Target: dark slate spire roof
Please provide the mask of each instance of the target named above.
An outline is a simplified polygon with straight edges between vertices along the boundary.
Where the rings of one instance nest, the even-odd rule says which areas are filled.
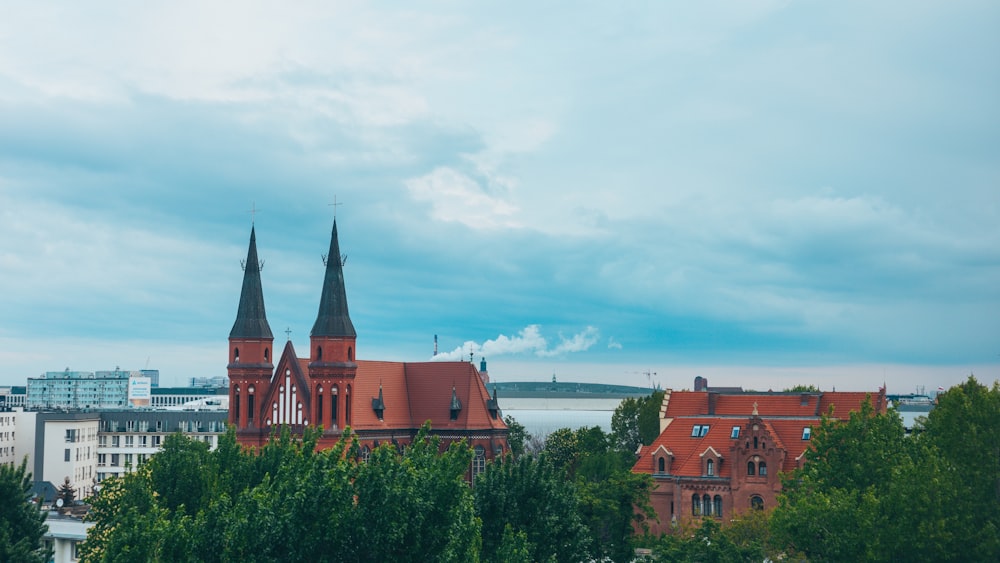
[[[257,254],[254,229],[252,226],[248,253],[244,268],[244,276],[237,317],[230,334],[230,338],[274,338],[266,319],[260,274],[260,267]]]
[[[343,267],[339,245],[336,220],[333,225],[330,247],[327,257],[326,270],[318,316],[311,332],[312,337],[356,337],[356,333],[349,316],[343,272]]]

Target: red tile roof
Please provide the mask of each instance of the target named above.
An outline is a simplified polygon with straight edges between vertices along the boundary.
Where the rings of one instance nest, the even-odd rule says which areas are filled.
[[[810,444],[801,438],[804,427],[818,427],[821,414],[826,414],[829,405],[835,405],[834,417],[845,420],[851,410],[856,410],[869,395],[878,412],[884,412],[884,393],[844,392],[816,393],[806,394],[806,404],[802,404],[803,393],[757,393],[717,394],[711,399],[706,391],[671,391],[665,417],[670,423],[650,445],[642,447],[633,471],[641,473],[654,473],[650,455],[662,446],[674,454],[669,473],[680,476],[702,476],[701,456],[710,446],[724,459],[717,472],[718,477],[731,477],[731,463],[724,462],[739,439],[731,439],[732,427],[741,426],[741,437],[754,409],[754,404],[776,446],[786,451],[782,471],[789,471],[797,467],[797,460]],[[692,428],[697,425],[707,425],[709,429],[705,436],[692,437]],[[715,414],[708,414],[713,401]]]

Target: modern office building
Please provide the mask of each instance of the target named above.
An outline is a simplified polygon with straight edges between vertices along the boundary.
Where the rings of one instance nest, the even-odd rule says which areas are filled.
[[[153,384],[152,375],[158,380],[158,370],[147,370],[131,371],[119,370],[90,372],[86,371],[72,371],[68,369],[60,372],[48,372],[36,378],[27,378],[27,389],[26,408],[32,410],[60,409],[83,410],[123,409],[132,407],[149,405],[149,392]]]

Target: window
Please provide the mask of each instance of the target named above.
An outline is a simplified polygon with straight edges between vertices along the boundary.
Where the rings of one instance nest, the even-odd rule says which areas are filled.
[[[753,440],[753,445],[754,449],[758,449],[758,437],[755,436]]]
[[[98,454],[98,466],[102,467],[106,465],[106,454]]]
[[[152,446],[155,447],[160,447],[161,443],[161,436],[159,435],[154,435],[152,438]]]
[[[706,472],[707,476],[714,476],[714,460],[710,459],[706,461]]]
[[[762,510],[764,507],[764,503],[763,498],[757,495],[751,496],[750,502],[751,508],[757,510]]]
[[[125,446],[128,447],[134,447],[134,437],[133,435],[129,435],[125,437]]]
[[[111,456],[111,466],[114,467],[119,467],[120,465],[120,454],[114,453]]]
[[[739,426],[735,426],[733,427],[732,428],[731,435],[731,439],[738,439],[739,437],[740,431],[740,427]]]
[[[316,425],[318,426],[322,425],[323,419],[323,402],[322,387],[318,388],[317,400]]]
[[[474,449],[475,454],[472,463],[472,478],[474,482],[477,475],[485,470],[485,450],[483,446],[477,445]]]
[[[247,398],[248,406],[246,416],[248,424],[252,424],[254,419],[255,403],[255,395],[251,393]]]
[[[752,476],[756,474],[756,469],[755,465],[753,461],[748,461],[747,464],[747,475]]]
[[[361,453],[361,457],[362,461],[366,463],[369,461],[371,452],[370,447],[366,445],[362,448]]]
[[[68,448],[67,447],[64,451],[64,460],[65,462],[69,462],[70,460],[70,449]]]
[[[128,453],[124,455],[125,459],[125,463],[126,467],[132,467],[133,465],[133,454]]]
[[[140,447],[144,447],[142,448],[148,447],[148,436],[144,435],[140,436]]]
[[[804,427],[802,433],[802,440],[810,440],[811,436],[811,428],[809,427]]]
[[[658,460],[657,469],[658,467],[658,473],[665,473],[665,458],[663,457],[659,457]]]
[[[722,505],[723,503],[721,495],[715,495],[713,500],[714,508],[713,514],[717,517],[722,517]]]
[[[702,507],[704,515],[708,516],[712,516],[712,504],[709,495],[705,494],[702,499],[703,506]]]
[[[762,461],[760,461],[758,467],[758,472],[760,476],[766,476],[767,474],[767,469],[766,462]]]
[[[107,447],[107,436],[103,435],[102,434],[99,438],[99,446],[102,447]]]
[[[119,447],[120,445],[120,436],[116,435],[115,435],[113,436],[112,437],[112,447]]]
[[[698,494],[696,492],[692,497],[692,514],[695,516],[700,516],[701,512],[701,500]]]
[[[692,429],[691,437],[703,437],[707,435],[710,425],[694,425]]]
[[[79,559],[78,546],[80,542],[74,540],[71,544],[71,557],[74,561]]]

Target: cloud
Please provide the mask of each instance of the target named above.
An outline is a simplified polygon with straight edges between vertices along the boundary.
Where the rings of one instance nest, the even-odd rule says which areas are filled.
[[[439,221],[457,222],[477,230],[504,227],[519,227],[518,223],[512,216],[519,210],[515,206],[499,197],[489,194],[473,179],[449,167],[439,167],[428,174],[406,180],[405,185],[414,199],[431,203],[431,216]]]
[[[609,337],[607,347],[609,349],[621,350],[623,348],[620,342],[616,341],[614,337]]]
[[[491,358],[499,356],[525,354],[533,354],[539,357],[551,357],[564,355],[570,353],[586,351],[596,343],[599,337],[599,332],[596,327],[588,326],[582,331],[568,338],[560,336],[560,343],[550,350],[547,339],[541,334],[540,326],[535,323],[524,328],[515,336],[511,337],[501,334],[496,339],[488,340],[480,344],[474,341],[467,341],[461,346],[450,352],[440,353],[432,359],[436,361],[457,361],[465,359],[471,353],[477,356]]]

